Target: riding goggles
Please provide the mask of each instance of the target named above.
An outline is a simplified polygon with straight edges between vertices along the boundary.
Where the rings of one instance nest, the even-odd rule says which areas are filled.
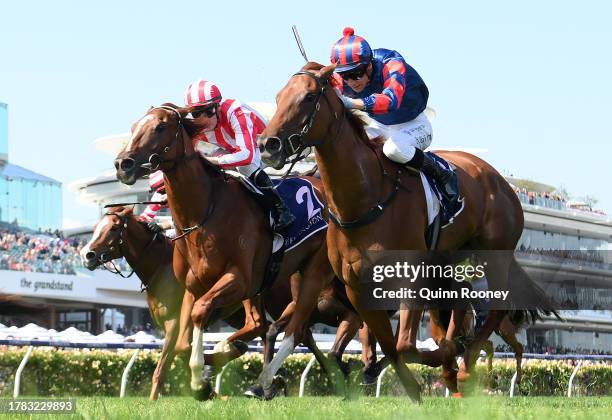
[[[216,113],[216,107],[208,107],[206,108],[193,110],[192,109],[191,114],[193,118],[198,118],[203,115],[205,115],[209,118],[213,117]]]
[[[367,65],[363,65],[361,66],[356,68],[352,70],[345,72],[338,73],[343,80],[358,80],[363,77],[366,72],[367,68]]]

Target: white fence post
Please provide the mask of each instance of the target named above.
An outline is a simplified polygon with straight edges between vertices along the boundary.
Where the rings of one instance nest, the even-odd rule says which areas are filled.
[[[28,361],[33,350],[33,346],[29,346],[16,372],[15,377],[14,389],[13,398],[18,398],[20,394],[20,390],[21,376],[24,369]]]
[[[217,375],[215,381],[215,392],[218,396],[220,394],[221,382],[221,378],[227,366],[227,364],[223,366],[221,370]]]
[[[513,398],[515,393],[516,383],[518,373],[518,369],[514,374],[511,380],[510,389],[510,393],[509,398]],[[522,360],[521,367],[521,371],[526,364],[528,359],[524,358]]]
[[[568,389],[567,396],[571,398],[572,394],[573,382],[577,373],[581,367],[583,363],[583,359],[582,361],[581,359],[575,367],[570,377],[568,385]]]
[[[375,397],[378,398],[380,397],[382,382],[384,376],[391,366],[389,363],[382,371],[381,371],[377,379],[376,392]]]
[[[305,387],[307,376],[313,365],[316,360],[317,359],[313,356],[308,363],[301,375],[299,390],[299,398],[303,397],[305,389]]]
[[[124,398],[126,393],[127,385],[128,381],[129,373],[141,349],[137,349],[134,353],[126,366],[122,375],[121,384],[120,394],[120,398]]]

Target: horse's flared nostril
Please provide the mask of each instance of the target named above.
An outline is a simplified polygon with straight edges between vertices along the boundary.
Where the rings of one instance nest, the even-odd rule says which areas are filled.
[[[91,251],[90,251],[85,254],[85,260],[88,262],[94,261],[96,259],[96,255],[95,252]]]
[[[106,263],[112,260],[110,253],[106,252],[105,252],[100,255],[100,260],[104,263]]]
[[[276,137],[270,137],[266,140],[265,145],[265,151],[266,151],[271,154],[275,154],[280,152],[281,150],[282,144],[280,139]]]
[[[120,160],[119,165],[120,169],[125,172],[129,172],[130,171],[135,167],[135,163],[134,159],[129,158],[125,158],[125,159]]]

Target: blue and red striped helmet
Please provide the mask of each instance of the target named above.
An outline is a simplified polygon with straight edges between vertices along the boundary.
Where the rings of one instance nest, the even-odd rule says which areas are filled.
[[[332,64],[337,64],[335,72],[343,72],[351,70],[362,64],[366,64],[370,62],[372,57],[372,50],[368,42],[362,37],[354,35],[354,29],[350,27],[346,27],[343,31],[343,36],[332,46],[331,59]]]

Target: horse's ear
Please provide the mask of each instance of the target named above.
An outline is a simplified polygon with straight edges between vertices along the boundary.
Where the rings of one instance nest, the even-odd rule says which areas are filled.
[[[322,68],[319,73],[319,77],[323,80],[327,81],[334,72],[336,68],[336,64],[332,64],[330,65]]]

